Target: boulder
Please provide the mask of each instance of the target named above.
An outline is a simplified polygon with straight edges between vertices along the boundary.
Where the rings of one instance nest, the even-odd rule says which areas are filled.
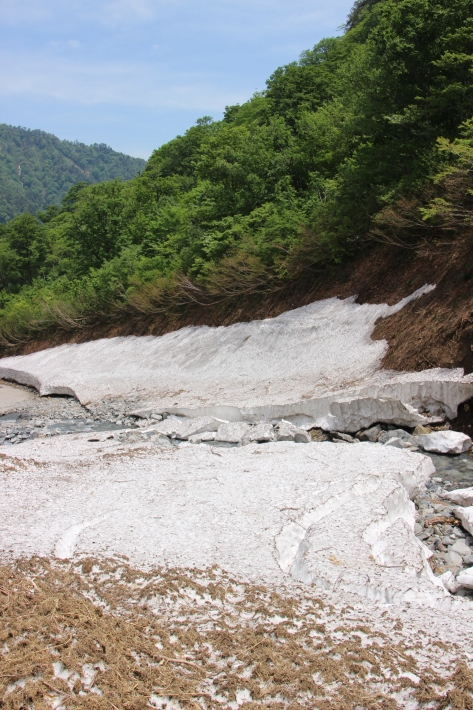
[[[270,423],[266,422],[261,422],[253,426],[248,438],[252,442],[269,442],[275,440],[275,435],[273,427]]]
[[[277,441],[293,441],[297,443],[308,443],[312,440],[310,434],[306,431],[297,427],[290,422],[282,420],[275,426],[275,432]]]
[[[452,491],[446,491],[443,493],[443,497],[448,499],[461,506],[466,507],[473,506],[473,487],[463,489],[459,489]]]
[[[429,434],[413,437],[420,447],[426,451],[441,454],[452,454],[457,455],[467,451],[471,448],[472,442],[471,438],[463,433],[452,431],[437,431]]]
[[[252,428],[247,422],[227,422],[220,425],[215,435],[215,440],[220,442],[241,444],[249,443],[249,438]]]
[[[473,589],[473,567],[471,567],[461,571],[456,578],[457,584],[468,589]]]

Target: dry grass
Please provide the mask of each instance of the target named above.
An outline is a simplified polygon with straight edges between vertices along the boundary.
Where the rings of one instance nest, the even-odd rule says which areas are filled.
[[[319,598],[288,598],[266,588],[237,583],[215,569],[205,572],[176,570],[146,573],[117,562],[86,560],[73,565],[34,559],[0,567],[0,649],[0,708],[10,710],[74,708],[137,710],[144,708],[253,708],[266,707],[275,710],[302,708],[330,710],[393,710],[414,702],[421,708],[465,710],[473,709],[473,674],[454,648],[440,643],[428,650],[432,659],[442,660],[435,671],[419,661],[425,642],[411,646],[402,636],[402,624],[392,622],[389,634],[361,625],[349,610],[338,614]]]

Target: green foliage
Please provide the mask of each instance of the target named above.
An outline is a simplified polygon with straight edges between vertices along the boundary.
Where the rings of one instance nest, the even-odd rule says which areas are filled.
[[[324,269],[328,262],[337,263],[360,250],[373,236],[397,243],[428,238],[434,229],[452,230],[473,222],[473,0],[357,0],[342,37],[325,39],[301,55],[298,61],[276,70],[268,80],[266,89],[242,105],[227,106],[221,122],[204,115],[185,133],[155,151],[143,172],[125,183],[118,180],[89,186],[89,176],[65,190],[61,205],[45,207],[36,218],[25,214],[0,228],[0,331],[10,340],[55,324],[72,329],[101,318],[124,317],[131,313],[154,313],[191,301],[206,303],[264,289],[309,269]]]
[[[0,224],[22,212],[36,213],[50,205],[59,205],[69,188],[79,181],[83,181],[87,184],[118,178],[122,180],[130,179],[145,167],[146,161],[115,152],[105,144],[96,144],[88,146],[78,142],[60,140],[55,136],[39,130],[32,130],[0,124]]]

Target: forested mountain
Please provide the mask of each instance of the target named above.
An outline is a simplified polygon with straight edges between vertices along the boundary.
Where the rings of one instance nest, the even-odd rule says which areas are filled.
[[[95,183],[116,178],[127,180],[133,177],[144,168],[146,162],[139,158],[134,158],[114,151],[105,144],[86,145],[81,143],[62,140],[51,134],[40,131],[0,124],[0,222],[4,222],[23,212],[34,213],[48,205],[59,205],[71,186],[80,181]]]
[[[60,207],[46,209],[38,218],[24,213],[0,228],[1,333],[9,343],[49,327],[80,328],[103,319],[126,319],[137,313],[157,313],[193,301],[203,304],[234,298],[241,294],[277,288],[278,284],[347,260],[377,239],[413,247],[440,239],[447,243],[450,236],[473,221],[473,0],[358,0],[349,16],[343,36],[325,39],[292,63],[276,70],[268,80],[266,89],[242,105],[228,106],[221,122],[205,117],[188,131],[155,151],[142,174],[125,183],[118,180],[90,186],[80,184],[70,189]]]

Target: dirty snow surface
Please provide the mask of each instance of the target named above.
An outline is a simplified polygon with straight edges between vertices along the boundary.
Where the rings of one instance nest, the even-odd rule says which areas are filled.
[[[434,577],[427,560],[429,551],[414,535],[414,504],[409,500],[422,489],[434,470],[431,460],[419,454],[366,443],[355,446],[325,442],[303,445],[287,442],[222,449],[189,445],[168,449],[148,445],[124,446],[112,438],[93,443],[83,434],[28,442],[17,448],[2,476],[0,507],[2,548],[15,556],[36,554],[66,559],[82,554],[126,555],[135,565],[160,565],[205,568],[216,565],[252,582],[282,582],[286,578],[316,585],[320,590],[347,590],[385,603],[406,602],[449,608],[451,601],[441,582]]]
[[[33,354],[0,360],[0,376],[35,387],[43,394],[74,394],[84,405],[120,397],[145,409],[187,415],[208,414],[228,420],[261,420],[281,417],[292,418],[297,423],[312,422],[328,430],[352,431],[380,420],[415,426],[426,421],[418,408],[423,407],[427,417],[442,411],[453,417],[459,403],[473,395],[472,377],[463,377],[463,370],[431,370],[420,373],[393,373],[380,370],[380,363],[387,349],[386,341],[373,341],[370,337],[377,319],[394,313],[411,300],[434,288],[427,285],[395,306],[356,304],[354,298],[343,300],[333,298],[285,313],[276,318],[224,327],[190,327],[159,337],[123,337],[62,346]]]

